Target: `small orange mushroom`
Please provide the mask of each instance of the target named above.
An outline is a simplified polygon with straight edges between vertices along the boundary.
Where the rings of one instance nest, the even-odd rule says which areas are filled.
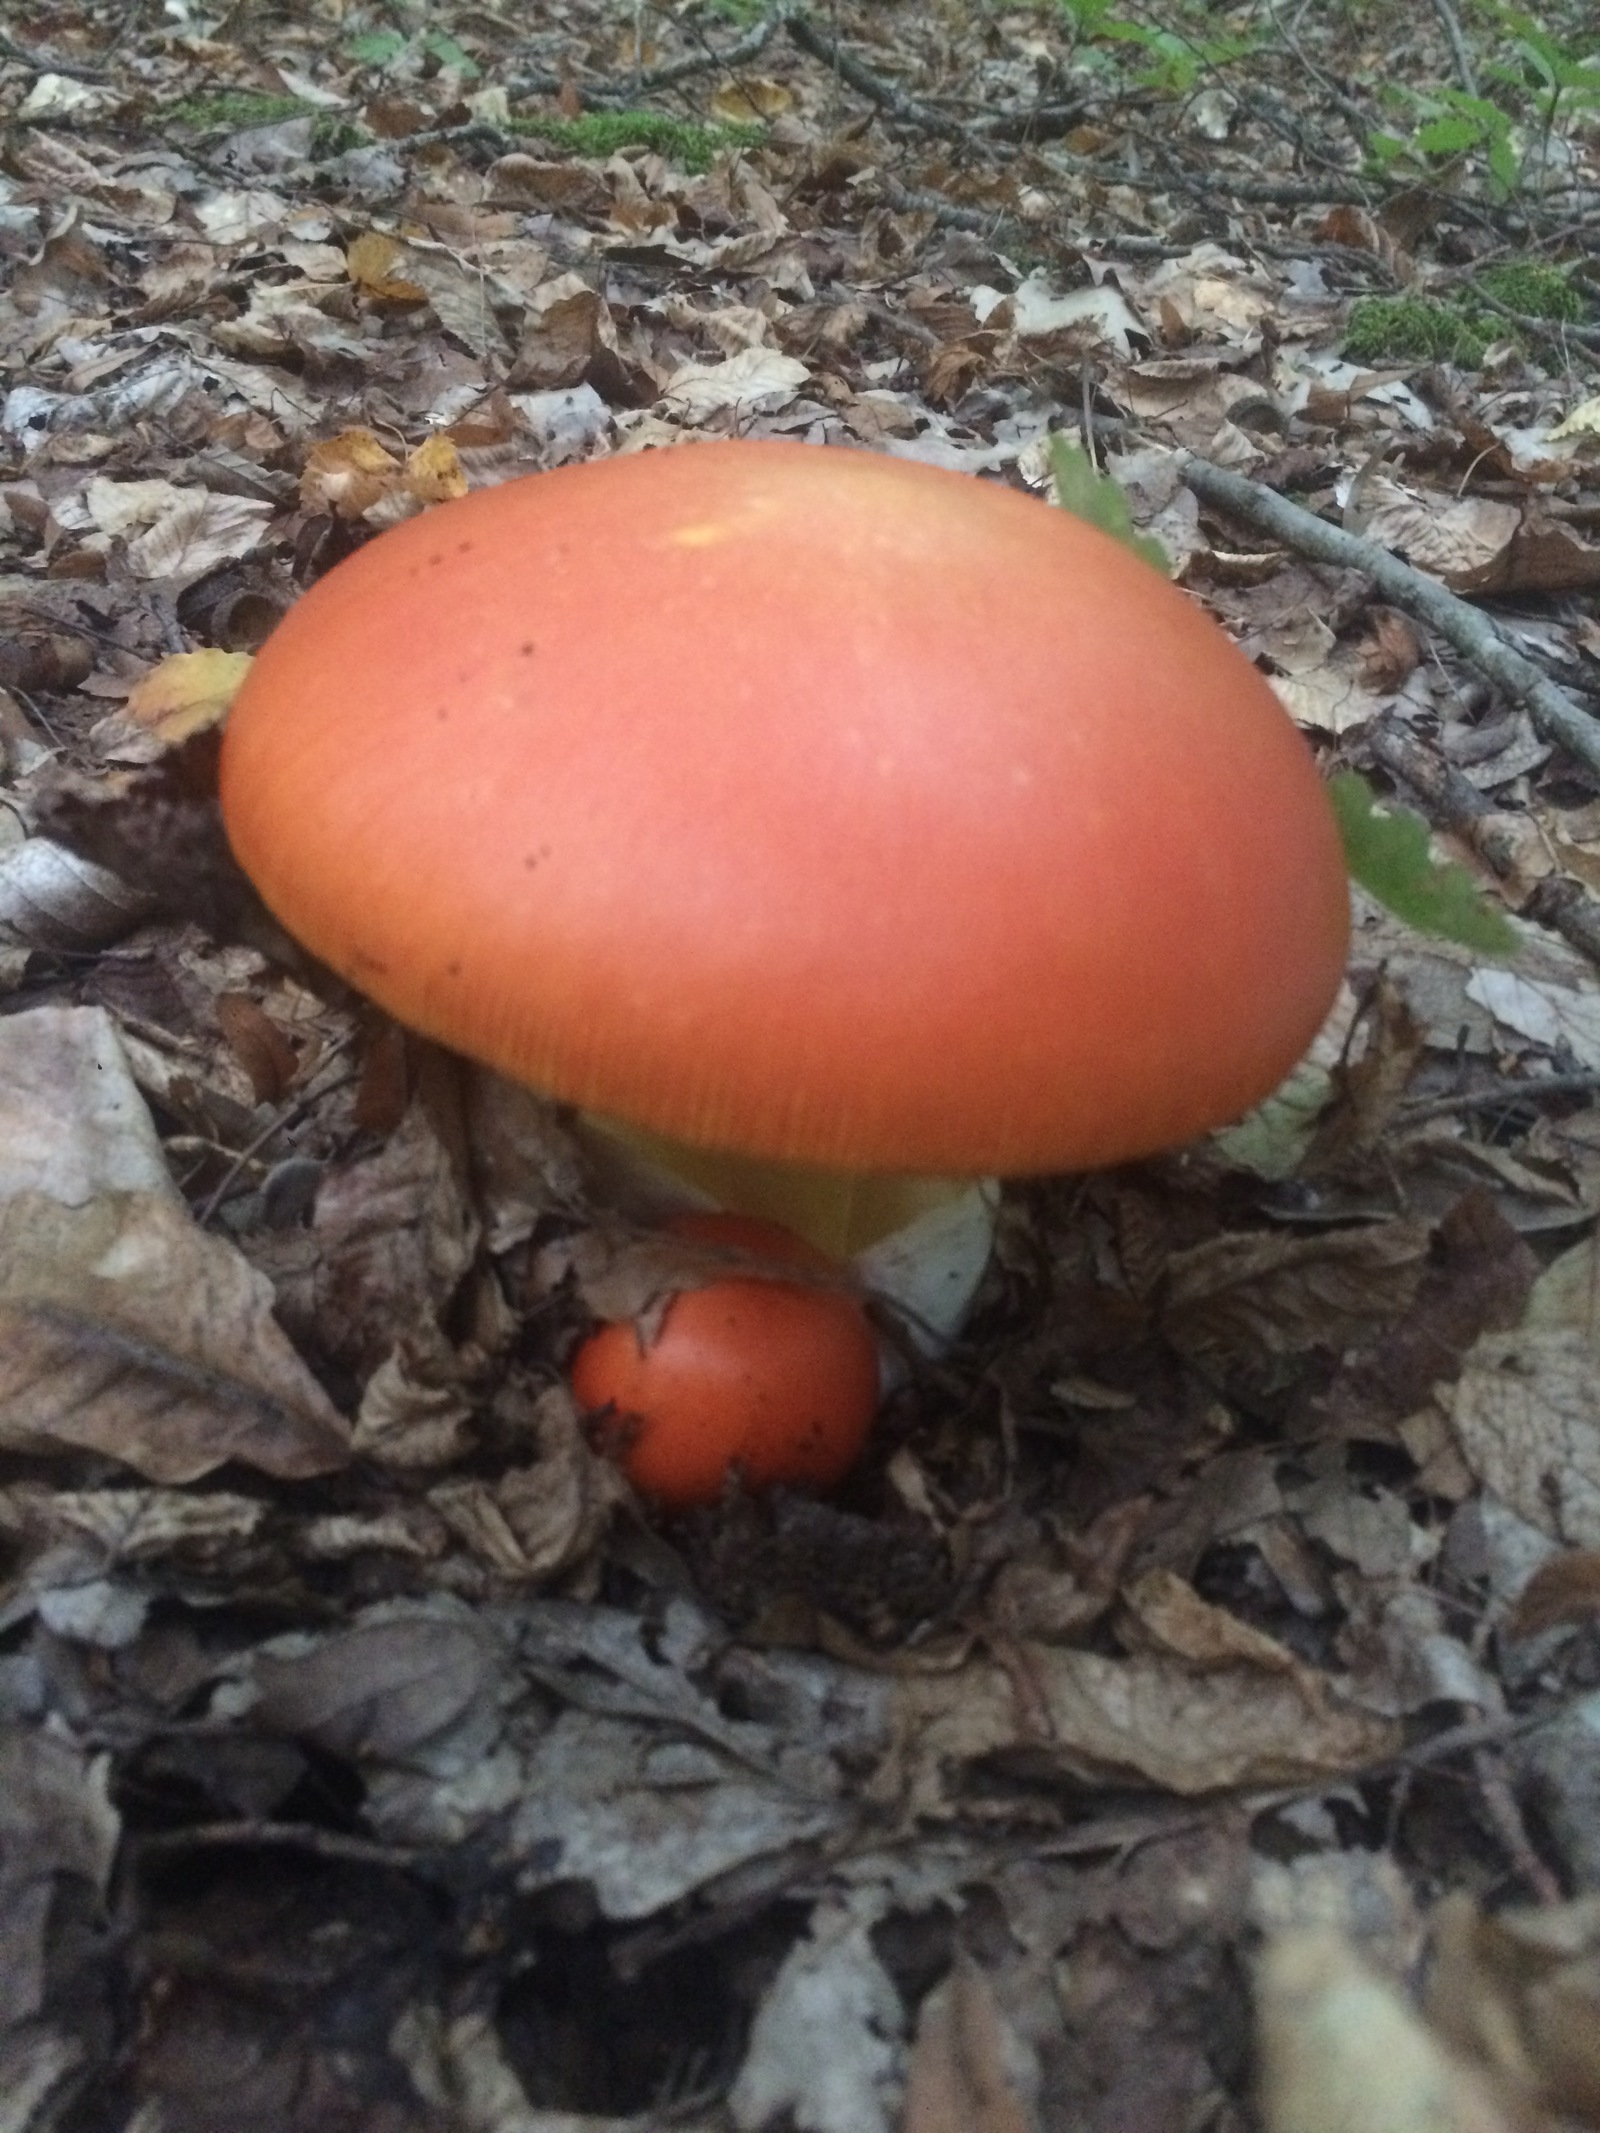
[[[842,1479],[860,1454],[878,1403],[879,1365],[876,1335],[858,1298],[826,1280],[804,1285],[755,1273],[735,1274],[677,1293],[652,1341],[630,1322],[606,1324],[578,1349],[569,1377],[582,1407],[609,1417],[606,1430],[627,1476],[641,1491],[671,1508],[714,1501],[733,1472],[752,1488],[772,1484],[827,1489]],[[693,1244],[733,1247],[773,1266],[795,1266],[825,1277],[831,1270],[826,1257],[779,1226],[723,1212],[676,1216],[668,1228]]]

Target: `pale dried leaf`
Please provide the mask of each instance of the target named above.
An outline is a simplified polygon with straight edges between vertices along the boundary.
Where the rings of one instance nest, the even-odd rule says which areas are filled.
[[[1136,1627],[1150,1646],[1201,1670],[1246,1666],[1277,1674],[1300,1675],[1303,1664],[1283,1645],[1265,1633],[1249,1626],[1225,1609],[1203,1600],[1190,1584],[1168,1569],[1151,1569],[1124,1587],[1122,1598]]]
[[[1346,658],[1306,672],[1269,676],[1273,690],[1298,725],[1338,737],[1371,724],[1387,710],[1386,700],[1366,683],[1355,660]]]
[[[774,411],[789,404],[811,379],[806,364],[768,348],[749,348],[719,364],[687,363],[671,375],[662,394],[662,406],[675,417],[698,426],[729,410],[743,416]]]
[[[8,1447],[37,1453],[71,1446],[102,1451],[159,1480],[188,1481],[234,1457],[287,1476],[329,1471],[347,1459],[345,1426],[277,1326],[270,1285],[226,1241],[199,1232],[167,1177],[162,1154],[108,1018],[99,1010],[39,1009],[0,1023],[0,1327],[0,1433]]]
[[[83,954],[111,945],[142,923],[152,910],[153,899],[129,887],[118,876],[45,837],[32,837],[0,857],[0,950],[11,949],[23,956],[33,951],[61,954]]]
[[[1580,1332],[1526,1328],[1511,1333],[1486,1335],[1468,1352],[1458,1383],[1443,1398],[1461,1448],[1475,1476],[1523,1518],[1553,1538],[1575,1546],[1600,1547],[1600,1351]]]
[[[1347,526],[1382,547],[1392,549],[1413,565],[1453,586],[1472,579],[1507,551],[1522,521],[1516,506],[1481,497],[1452,499],[1435,493],[1412,492],[1385,475],[1375,472],[1362,475],[1353,487],[1346,515]]]
[[[404,1760],[457,1725],[494,1680],[497,1658],[494,1637],[446,1604],[439,1610],[410,1609],[389,1620],[375,1619],[332,1635],[306,1650],[279,1653],[268,1647],[255,1655],[247,1673],[255,1688],[253,1711],[258,1722],[272,1730],[314,1742],[333,1755],[382,1762]]]
[[[248,653],[209,648],[198,651],[170,655],[143,677],[130,694],[125,707],[127,717],[166,744],[174,745],[221,722],[253,662]]]
[[[10,1449],[35,1454],[87,1448],[119,1460],[158,1481],[188,1482],[234,1459],[285,1478],[334,1471],[349,1458],[346,1428],[275,1322],[272,1287],[231,1245],[198,1231],[186,1211],[151,1195],[104,1194],[83,1209],[24,1192],[0,1204],[0,1440]]]
[[[1600,395],[1578,403],[1550,433],[1551,439],[1562,439],[1572,436],[1600,435]]]
[[[912,1796],[932,1811],[965,1764],[1010,1749],[1090,1783],[1145,1781],[1185,1796],[1233,1785],[1295,1783],[1354,1770],[1394,1753],[1399,1738],[1393,1726],[1338,1703],[1327,1680],[1311,1671],[1292,1677],[1237,1665],[1199,1674],[1185,1662],[1150,1656],[1125,1661],[1030,1643],[1016,1650],[1028,1695],[1012,1672],[986,1660],[971,1662],[950,1676],[904,1679],[895,1689]]]
[[[1530,1041],[1548,1048],[1565,1045],[1579,1064],[1588,1069],[1600,1068],[1600,990],[1575,988],[1531,978],[1503,968],[1476,969],[1467,983],[1467,996],[1489,1010],[1497,1022]]]
[[[1514,2119],[1502,2113],[1486,2089],[1429,2031],[1396,1988],[1364,1964],[1341,1936],[1325,1930],[1284,1933],[1269,1943],[1257,1967],[1256,1991],[1262,2110],[1267,2133],[1518,2133]]]
[[[805,2133],[889,2133],[898,2082],[904,2014],[898,1994],[872,1947],[870,1932],[879,1907],[868,1897],[825,1901],[814,1910],[808,1935],[789,1954],[757,2011],[746,2057],[728,2101],[740,2133],[754,2133],[784,2113]]]

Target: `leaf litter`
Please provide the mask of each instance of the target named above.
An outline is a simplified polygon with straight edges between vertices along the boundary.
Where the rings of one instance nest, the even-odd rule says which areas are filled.
[[[1460,75],[1452,12],[1232,10],[1201,55],[1157,10],[871,11],[633,10],[581,0],[528,24],[447,8],[412,35],[360,9],[119,23],[89,4],[19,18],[0,42],[3,401],[0,405],[0,1615],[0,2125],[21,2132],[325,2126],[547,2133],[640,2127],[1263,2133],[1543,2133],[1600,2122],[1593,2024],[1598,1504],[1595,751],[1564,709],[1596,694],[1595,313],[1500,319],[1478,365],[1370,353],[1356,301],[1450,297],[1468,267],[1572,255],[1599,212],[1591,103],[1553,129],[1509,197],[1471,162],[1363,162],[1393,80],[1426,98]],[[740,1500],[663,1525],[589,1444],[560,1367],[597,1307],[649,1304],[683,1269],[622,1222],[588,1149],[538,1100],[397,1038],[282,939],[228,866],[209,792],[215,725],[244,662],[303,587],[377,528],[510,474],[733,432],[884,450],[1049,493],[1067,465],[1079,508],[1109,471],[1125,530],[1240,637],[1325,758],[1428,821],[1367,815],[1419,892],[1476,912],[1463,946],[1415,935],[1362,896],[1346,994],[1310,1059],[1252,1120],[1139,1172],[1014,1189],[966,1339],[892,1395],[867,1465],[833,1504]],[[1386,551],[1478,604],[1439,616],[1370,574]],[[1486,612],[1561,694],[1557,706],[1480,648]],[[1259,524],[1196,461],[1302,508]],[[1357,537],[1330,559],[1306,522]]]

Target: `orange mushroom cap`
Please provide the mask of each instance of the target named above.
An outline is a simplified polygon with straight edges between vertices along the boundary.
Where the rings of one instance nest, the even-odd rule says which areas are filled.
[[[403,1021],[548,1092],[698,1145],[862,1169],[1018,1174],[1099,1164],[1170,1146],[1240,1113],[1272,1088],[1309,1043],[1336,989],[1347,949],[1348,897],[1338,833],[1309,753],[1262,677],[1190,599],[1081,520],[998,486],[862,452],[747,440],[625,456],[515,481],[439,507],[381,536],[318,583],[270,637],[232,709],[221,764],[224,817],[238,858],[288,930]]]

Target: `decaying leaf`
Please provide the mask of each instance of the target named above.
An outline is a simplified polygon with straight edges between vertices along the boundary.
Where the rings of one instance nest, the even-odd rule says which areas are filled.
[[[950,1976],[923,2004],[909,2063],[901,2133],[1030,2133],[1035,2121],[1020,2095],[1008,2063],[1006,2032],[1002,2017],[983,1972],[969,1957],[959,1954]]]
[[[1465,1892],[1445,1898],[1431,1920],[1433,1947],[1425,2006],[1432,2021],[1457,2049],[1488,2070],[1523,2109],[1537,2108],[1568,2116],[1589,2127],[1600,2121],[1600,1981],[1600,1905],[1592,1895],[1538,1911],[1523,1909],[1487,1917]]]
[[[1175,1346],[1224,1384],[1270,1385],[1282,1376],[1284,1360],[1320,1347],[1337,1352],[1386,1324],[1406,1308],[1424,1271],[1430,1241],[1425,1224],[1398,1220],[1374,1227],[1309,1238],[1263,1234],[1226,1235],[1171,1258],[1162,1323]]]
[[[972,1661],[949,1675],[907,1679],[896,1686],[899,1747],[879,1782],[904,1779],[914,1800],[930,1811],[960,1796],[964,1770],[988,1758],[1010,1756],[1090,1782],[1143,1781],[1186,1796],[1234,1785],[1300,1783],[1360,1768],[1393,1753],[1399,1739],[1391,1725],[1340,1703],[1331,1684],[1314,1676],[1233,1663],[1198,1672],[1184,1660],[1150,1657],[1122,1660],[1030,1643],[1015,1652],[1017,1674],[988,1660]]]
[[[348,1458],[345,1426],[274,1320],[272,1289],[230,1243],[198,1230],[167,1177],[158,1144],[107,1017],[95,1010],[37,1009],[0,1025],[0,1436],[10,1449],[39,1453],[74,1448],[100,1451],[159,1481],[188,1481],[234,1459],[283,1476],[328,1472]]]

